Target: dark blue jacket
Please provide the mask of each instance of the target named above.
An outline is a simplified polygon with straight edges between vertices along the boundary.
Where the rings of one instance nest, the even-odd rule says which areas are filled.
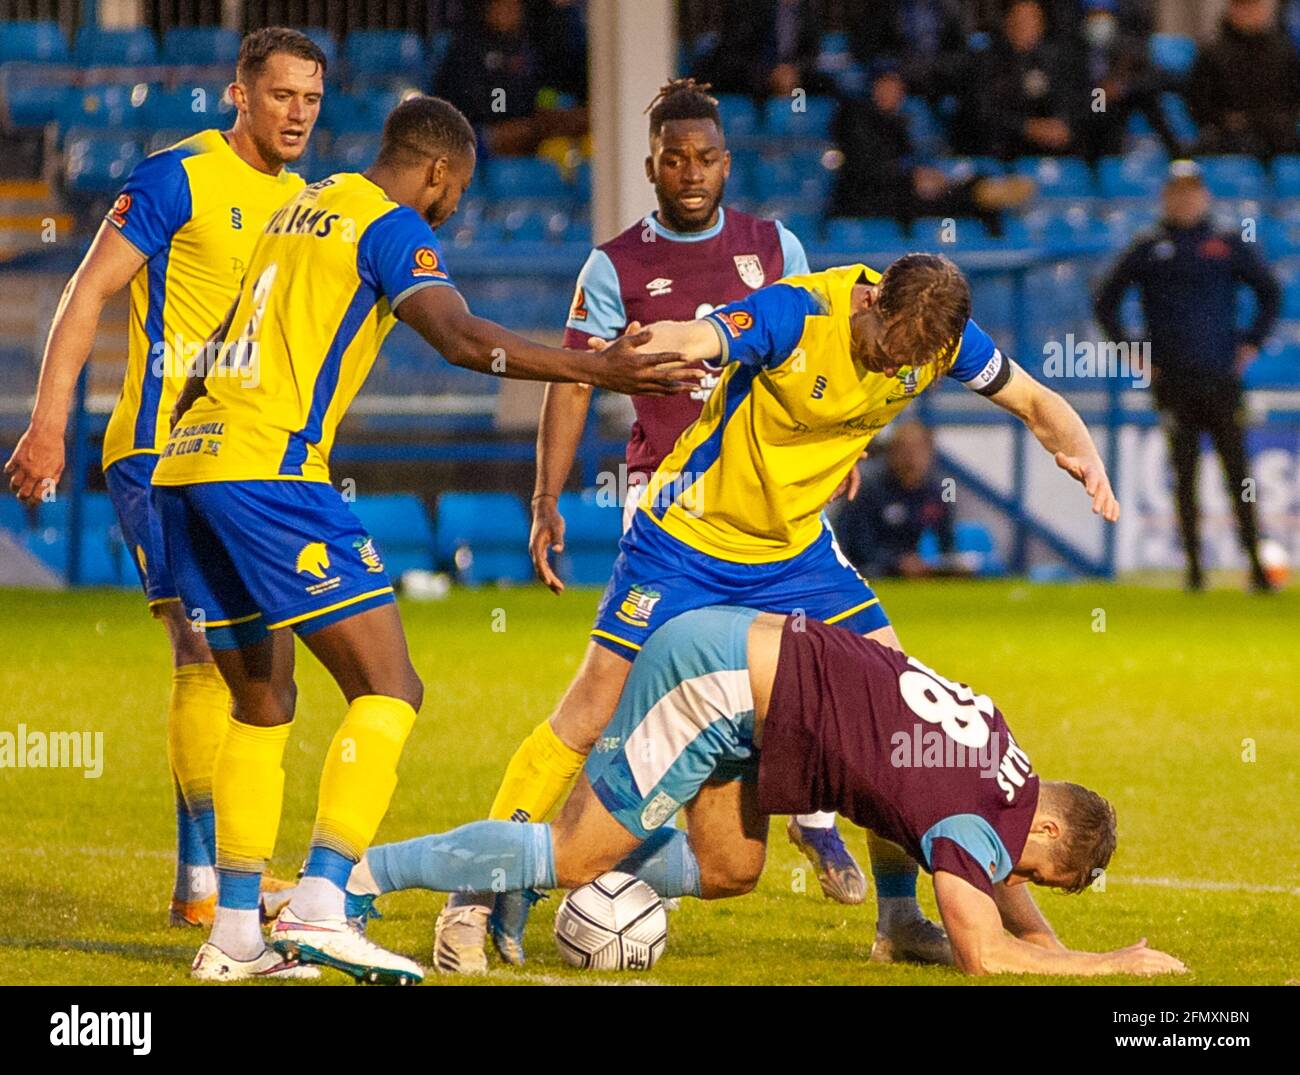
[[[1118,342],[1129,338],[1119,319],[1120,304],[1131,285],[1139,288],[1146,324],[1143,338],[1150,341],[1152,361],[1164,377],[1195,376],[1234,378],[1235,349],[1242,342],[1260,345],[1272,330],[1280,309],[1281,296],[1278,281],[1253,247],[1233,232],[1219,231],[1207,221],[1182,230],[1163,223],[1138,236],[1104,279],[1096,297],[1095,314],[1108,339]],[[1259,305],[1253,325],[1238,331],[1236,292],[1240,283],[1254,289]]]

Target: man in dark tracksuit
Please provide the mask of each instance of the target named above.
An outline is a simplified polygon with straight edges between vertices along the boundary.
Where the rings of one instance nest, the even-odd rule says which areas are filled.
[[[1280,290],[1274,274],[1238,232],[1216,230],[1209,218],[1210,197],[1195,163],[1175,161],[1163,192],[1164,218],[1155,229],[1138,237],[1104,279],[1095,303],[1096,318],[1110,340],[1126,339],[1119,317],[1120,304],[1131,285],[1139,288],[1151,349],[1155,403],[1164,418],[1173,466],[1180,531],[1187,558],[1187,588],[1203,589],[1197,528],[1196,474],[1201,432],[1209,433],[1223,465],[1230,498],[1236,511],[1241,544],[1250,562],[1252,589],[1271,590],[1259,560],[1254,498],[1246,492],[1247,465],[1241,375],[1274,325],[1280,307]],[[1236,291],[1243,282],[1255,292],[1259,309],[1253,325],[1244,331],[1236,330]]]

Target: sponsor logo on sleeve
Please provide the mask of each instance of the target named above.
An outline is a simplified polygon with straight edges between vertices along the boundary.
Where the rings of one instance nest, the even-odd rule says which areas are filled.
[[[717,316],[732,338],[738,338],[744,332],[753,327],[754,321],[752,315],[742,309],[730,312],[718,312]]]
[[[124,192],[119,194],[109,211],[108,218],[113,224],[120,228],[124,227],[126,222],[126,216],[133,203],[133,199],[131,194]]]
[[[425,246],[417,249],[414,253],[411,275],[418,278],[428,278],[447,279],[447,274],[441,269],[439,259],[436,252],[430,247]]]
[[[584,287],[578,286],[575,293],[569,313],[569,319],[575,321],[586,321],[588,318],[588,310]]]

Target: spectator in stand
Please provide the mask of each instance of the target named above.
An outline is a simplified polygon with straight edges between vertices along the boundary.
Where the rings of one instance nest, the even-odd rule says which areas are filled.
[[[587,98],[587,42],[585,16],[585,0],[528,0],[526,19],[529,36],[539,51],[547,85],[559,93],[565,94],[576,101],[585,102]]]
[[[1076,80],[1085,94],[1080,116],[1078,140],[1080,152],[1092,162],[1103,156],[1122,154],[1129,120],[1134,113],[1144,114],[1172,156],[1181,156],[1184,148],[1168,124],[1159,106],[1160,76],[1149,60],[1147,40],[1126,29],[1121,19],[1119,0],[1083,0],[1084,17],[1070,51],[1077,57],[1080,69]],[[1096,99],[1096,90],[1103,91],[1104,97]]]
[[[900,73],[889,64],[881,64],[873,81],[870,99],[843,99],[833,122],[833,136],[843,156],[832,200],[831,214],[843,216],[891,216],[907,227],[918,216],[972,216],[982,218],[995,233],[1000,229],[1000,210],[1017,208],[1035,194],[1034,181],[1022,176],[994,177],[975,175],[963,181],[951,181],[943,172],[918,161],[909,128],[909,118],[901,111],[908,90]]]
[[[723,0],[721,30],[715,47],[700,65],[699,80],[709,82],[716,92],[747,94],[759,100],[774,96],[788,96],[797,87],[812,93],[824,92],[830,88],[829,81],[816,71],[822,32],[818,4],[810,0]]]
[[[1300,151],[1296,127],[1300,116],[1300,61],[1294,46],[1280,25],[1277,0],[1229,0],[1217,40],[1202,49],[1189,78],[1188,100],[1192,116],[1201,127],[1199,151],[1207,153],[1245,153],[1267,159],[1275,155]]]
[[[933,438],[929,429],[912,420],[897,427],[886,448],[885,464],[865,479],[856,497],[841,504],[833,528],[842,552],[865,577],[897,576],[915,578],[933,574],[969,574],[969,569],[955,552],[953,505],[944,498],[942,484],[933,472]],[[937,568],[923,561],[918,551],[923,531],[933,531],[944,559]]]
[[[970,63],[966,39],[974,27],[974,19],[968,19],[962,0],[848,0],[845,20],[849,27],[850,50],[859,63],[869,69],[883,57],[892,57],[899,63],[902,76],[912,91],[934,102],[959,89],[965,82]]]
[[[494,155],[531,155],[547,138],[584,136],[588,126],[586,108],[538,108],[538,96],[548,84],[541,53],[526,33],[524,0],[487,0],[455,34],[446,58],[435,81],[434,92],[457,106],[473,124],[485,149]]]
[[[1072,65],[1055,45],[1046,39],[1046,23],[1042,8],[1036,0],[1016,0],[1008,8],[1002,24],[1002,32],[991,48],[979,56],[971,84],[969,106],[979,144],[972,149],[1008,160],[1019,156],[1068,155],[1077,149],[1071,114],[1082,95],[1070,75]]]

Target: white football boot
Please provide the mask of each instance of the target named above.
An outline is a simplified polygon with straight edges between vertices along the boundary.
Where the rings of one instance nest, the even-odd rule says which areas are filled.
[[[305,965],[294,959],[290,959],[267,947],[253,960],[243,961],[234,959],[210,942],[205,942],[200,948],[191,966],[191,976],[197,980],[221,982],[262,979],[285,980],[319,979],[320,973],[317,968]]]
[[[405,985],[422,982],[424,975],[422,968],[412,960],[389,951],[370,940],[352,923],[344,917],[310,920],[301,919],[286,906],[278,915],[269,935],[270,945],[287,957],[306,963],[332,967],[352,976],[358,982]]]

